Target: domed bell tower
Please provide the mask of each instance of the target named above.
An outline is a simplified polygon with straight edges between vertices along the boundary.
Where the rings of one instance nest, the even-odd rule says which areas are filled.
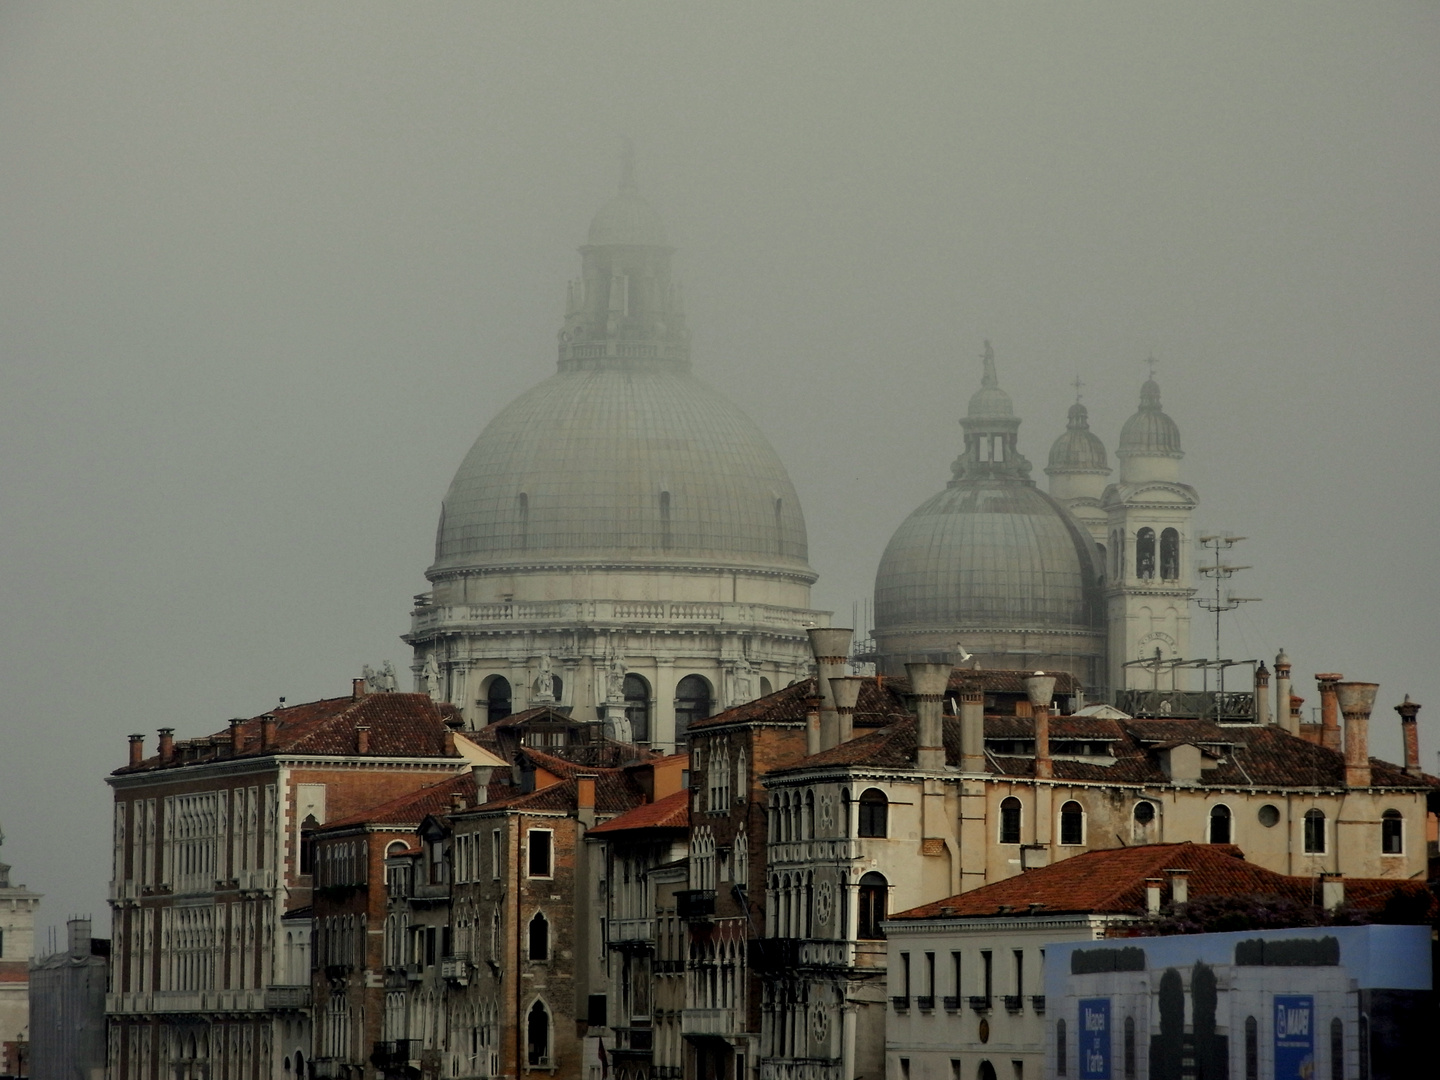
[[[1179,481],[1179,462],[1183,456],[1178,425],[1162,410],[1159,385],[1151,376],[1142,387],[1140,407],[1123,426],[1117,451],[1120,462],[1120,481],[1107,487],[1102,498],[1106,521],[1106,600],[1109,631],[1110,683],[1111,689],[1188,689],[1189,669],[1177,669],[1172,662],[1192,658],[1190,651],[1190,601],[1195,591],[1193,517],[1199,498],[1194,488]]]

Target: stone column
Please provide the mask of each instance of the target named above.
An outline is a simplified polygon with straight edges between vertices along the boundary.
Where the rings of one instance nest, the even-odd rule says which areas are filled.
[[[662,748],[668,753],[675,750],[675,720],[676,716],[675,697],[677,682],[674,657],[657,657],[655,680],[653,688],[652,728],[650,740],[652,746]]]

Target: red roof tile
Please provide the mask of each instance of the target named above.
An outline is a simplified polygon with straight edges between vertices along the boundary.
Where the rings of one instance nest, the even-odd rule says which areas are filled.
[[[427,815],[449,813],[452,805],[452,794],[460,794],[469,806],[475,806],[477,799],[476,777],[472,771],[457,774],[416,791],[327,823],[319,830],[323,832],[365,824],[378,824],[408,826],[417,826]]]
[[[689,825],[689,790],[680,790],[653,803],[647,803],[596,826],[589,831],[589,835],[617,833],[648,829],[687,829]]]

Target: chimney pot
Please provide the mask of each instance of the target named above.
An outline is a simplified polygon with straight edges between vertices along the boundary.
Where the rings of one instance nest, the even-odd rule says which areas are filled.
[[[1172,903],[1178,905],[1188,903],[1188,877],[1191,871],[1183,868],[1166,868],[1165,873],[1169,879]]]
[[[162,764],[168,764],[174,760],[174,728],[158,728],[159,744],[159,756]]]
[[[370,728],[365,725],[358,725],[355,727],[356,743],[356,752],[359,754],[367,754],[370,750]]]
[[[272,714],[266,714],[261,717],[260,723],[261,737],[261,752],[271,752],[276,748],[278,723],[277,718]]]
[[[595,791],[597,778],[596,774],[582,774],[576,775],[577,785],[577,810],[582,811],[593,811],[595,807]]]
[[[366,680],[363,678],[352,679],[352,700],[357,700],[366,695]]]
[[[939,771],[945,767],[945,757],[943,735],[943,702],[952,669],[950,663],[906,663],[906,669],[916,701],[917,723],[917,767],[923,771]]]
[[[987,772],[984,751],[984,699],[983,684],[978,677],[968,676],[961,681],[960,692],[961,773],[978,774]]]
[[[836,709],[838,738],[840,742],[849,741],[853,736],[853,716],[859,695],[861,686],[866,679],[858,676],[843,676],[829,680]]]
[[[1321,722],[1320,743],[1326,748],[1339,752],[1343,748],[1338,716],[1336,688],[1344,677],[1341,673],[1318,673],[1314,676],[1317,681],[1321,702]]]
[[[1324,872],[1320,874],[1321,882],[1321,899],[1322,907],[1327,910],[1333,910],[1341,906],[1345,899],[1344,875],[1337,872]]]
[[[1148,914],[1157,915],[1160,911],[1163,879],[1157,877],[1145,878],[1146,892],[1146,909]]]
[[[1421,767],[1418,739],[1417,714],[1421,707],[1419,703],[1413,702],[1407,693],[1403,702],[1394,708],[1401,718],[1404,744],[1405,774],[1418,777],[1424,773]]]
[[[464,793],[459,791],[454,791],[450,793],[450,805],[452,811],[462,811],[466,809],[466,799]]]
[[[1036,773],[1037,778],[1053,778],[1053,761],[1050,750],[1049,725],[1055,678],[1042,672],[1035,672],[1024,680],[1027,696],[1031,704],[1034,724]]]
[[[1368,750],[1368,724],[1378,690],[1378,684],[1352,681],[1336,683],[1335,694],[1345,722],[1344,737],[1346,787],[1368,787],[1372,781]]]
[[[817,685],[822,699],[820,717],[820,750],[830,749],[841,741],[839,716],[830,681],[844,676],[853,630],[848,628],[814,627],[807,630],[817,669]]]
[[[1282,649],[1275,659],[1275,696],[1276,708],[1275,723],[1292,735],[1299,736],[1298,713],[1292,713],[1291,703],[1292,691],[1290,661]]]
[[[230,739],[230,751],[233,756],[238,756],[243,752],[244,746],[243,718],[235,718],[230,721],[229,729]]]
[[[140,765],[143,761],[144,757],[144,751],[143,746],[144,738],[143,734],[135,733],[129,736],[129,765],[134,766]]]
[[[1255,694],[1254,698],[1255,706],[1255,718],[1258,725],[1267,726],[1272,722],[1270,710],[1271,704],[1269,693],[1270,673],[1262,661],[1256,669],[1254,679]]]

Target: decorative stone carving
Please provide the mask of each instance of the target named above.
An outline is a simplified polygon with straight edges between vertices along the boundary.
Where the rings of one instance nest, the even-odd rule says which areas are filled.
[[[434,700],[439,700],[440,669],[435,654],[433,653],[427,657],[421,672],[421,677],[427,694]]]

